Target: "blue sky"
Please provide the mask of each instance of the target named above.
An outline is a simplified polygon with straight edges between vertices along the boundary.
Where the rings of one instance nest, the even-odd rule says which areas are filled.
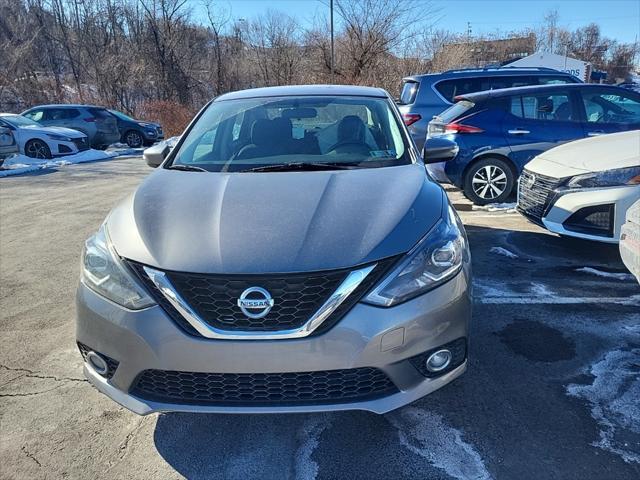
[[[557,10],[559,14],[559,25],[573,29],[594,22],[599,24],[604,35],[622,42],[632,42],[640,38],[640,0],[432,0],[431,4],[438,10],[437,16],[439,20],[435,27],[461,33],[466,32],[467,22],[471,22],[472,32],[476,34],[501,32],[506,33],[542,23],[545,13],[551,10]],[[297,18],[304,24],[310,24],[316,14],[327,11],[329,0],[216,0],[214,4],[230,9],[232,18],[250,18],[271,9],[279,10]],[[199,0],[191,0],[196,16],[202,13],[199,7]]]

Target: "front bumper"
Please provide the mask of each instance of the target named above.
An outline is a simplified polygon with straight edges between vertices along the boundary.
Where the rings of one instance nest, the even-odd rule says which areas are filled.
[[[571,191],[564,190],[557,196],[542,218],[543,226],[550,231],[562,235],[608,243],[618,243],[620,238],[620,229],[625,220],[625,214],[627,210],[640,196],[640,186],[622,186],[620,187],[597,188]],[[610,235],[606,236],[590,233],[588,229],[578,231],[570,225],[569,221],[575,213],[584,209],[611,204],[613,210]]]
[[[85,376],[97,389],[125,407],[141,415],[164,411],[242,413],[307,412],[341,410],[365,410],[377,413],[384,413],[412,402],[452,381],[466,370],[466,360],[456,368],[436,378],[425,378],[408,359],[460,338],[467,338],[472,304],[468,273],[466,269],[444,285],[417,298],[392,308],[381,308],[359,303],[326,333],[301,339],[283,340],[213,340],[191,336],[185,333],[157,306],[140,311],[130,311],[117,306],[80,284],[77,297],[77,340],[120,363],[114,375],[108,380],[101,376],[87,363],[84,367]],[[193,372],[228,373],[271,373],[328,371],[364,367],[376,368],[385,373],[397,388],[397,392],[384,397],[359,401],[295,405],[211,405],[187,403],[165,403],[135,396],[130,393],[142,371],[150,369]]]

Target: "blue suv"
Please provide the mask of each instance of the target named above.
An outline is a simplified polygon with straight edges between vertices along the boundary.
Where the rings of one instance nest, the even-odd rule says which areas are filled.
[[[528,68],[512,67],[503,67],[499,68],[481,68],[452,70],[441,73],[409,76],[404,78],[401,95],[397,102],[405,123],[418,149],[422,149],[426,136],[429,121],[452,105],[456,96],[482,91],[532,85],[580,83],[579,79],[572,75],[548,68],[532,67]]]
[[[524,165],[542,152],[562,143],[586,137],[628,130],[640,129],[640,94],[623,88],[593,84],[568,84],[560,85],[533,86],[487,91],[456,97],[457,102],[430,122],[424,152],[427,168],[431,176],[442,183],[452,183],[463,190],[466,196],[473,202],[480,205],[505,201],[512,193]],[[441,152],[448,140],[455,148],[449,149],[450,159],[432,152]]]

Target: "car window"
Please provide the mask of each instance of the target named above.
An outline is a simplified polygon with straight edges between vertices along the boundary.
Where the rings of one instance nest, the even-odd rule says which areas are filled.
[[[458,79],[446,80],[437,83],[435,86],[436,90],[449,102],[453,102],[456,96],[480,91],[479,84],[479,80],[476,78],[462,78]]]
[[[603,90],[589,90],[581,92],[587,121],[591,123],[610,123],[631,124],[640,122],[640,95],[637,95],[623,91]]]
[[[436,116],[435,118],[440,121],[444,123],[449,123],[470,111],[475,105],[473,102],[466,100],[462,100],[457,102],[453,105]]]
[[[535,120],[556,121],[578,121],[573,109],[569,95],[565,93],[557,93],[545,94],[530,94],[512,98],[511,109],[511,113],[516,116],[523,118]]]
[[[536,83],[535,79],[530,76],[494,76],[492,77],[484,77],[479,79],[479,91],[525,86],[532,85]]]
[[[114,118],[106,109],[96,108],[92,107],[87,109],[90,113],[92,115],[97,118],[104,119],[109,119]]]
[[[418,90],[419,83],[414,81],[405,81],[403,85],[401,94],[399,99],[401,104],[404,105],[413,104],[416,98]]]
[[[537,76],[537,83],[541,85],[561,84],[576,83],[574,79],[570,77],[566,76]]]
[[[389,166],[410,163],[402,128],[388,100],[383,98],[359,97],[302,96],[298,97],[276,97],[241,99],[214,102],[203,114],[188,134],[176,155],[173,165],[195,165],[210,171],[244,171],[254,168],[272,165],[305,164],[346,164],[355,168]]]
[[[59,120],[63,120],[73,118],[79,115],[78,109],[58,108],[50,108],[45,110],[44,120],[52,120],[54,121]]]
[[[33,120],[37,122],[38,121],[43,120],[44,115],[43,114],[43,110],[33,110],[24,114],[24,116]]]

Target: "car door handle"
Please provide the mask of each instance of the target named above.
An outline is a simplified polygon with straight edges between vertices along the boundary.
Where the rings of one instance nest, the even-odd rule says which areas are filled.
[[[593,132],[588,132],[587,135],[591,137],[603,135],[606,133],[603,131],[591,131]]]
[[[529,134],[530,132],[530,131],[522,129],[510,129],[512,130],[508,130],[508,133],[512,135],[522,135]]]

